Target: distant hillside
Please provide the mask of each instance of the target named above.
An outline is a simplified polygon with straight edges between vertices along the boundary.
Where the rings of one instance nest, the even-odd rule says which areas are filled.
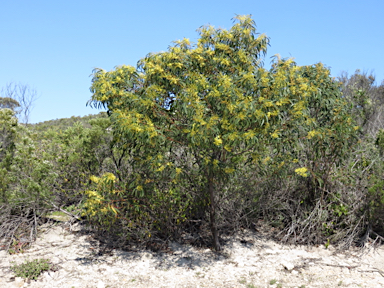
[[[69,118],[65,118],[57,119],[41,122],[34,124],[29,125],[30,129],[36,132],[42,132],[48,130],[46,129],[64,130],[68,128],[73,126],[74,124],[78,122],[82,123],[85,127],[92,127],[89,123],[90,120],[98,118],[103,118],[108,117],[106,112],[101,112],[97,114],[90,114],[86,116],[81,117],[79,116],[73,116]]]

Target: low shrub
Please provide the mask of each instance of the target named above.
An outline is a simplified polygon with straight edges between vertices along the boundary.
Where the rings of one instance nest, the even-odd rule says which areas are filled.
[[[41,274],[41,273],[45,271],[49,271],[53,267],[51,263],[50,263],[48,259],[37,259],[30,261],[26,261],[25,263],[19,264],[20,265],[14,264],[11,268],[11,269],[15,274],[16,277],[19,277],[32,280],[36,280]]]

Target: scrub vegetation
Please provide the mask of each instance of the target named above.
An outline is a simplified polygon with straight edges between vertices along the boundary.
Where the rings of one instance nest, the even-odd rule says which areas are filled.
[[[257,33],[254,21],[249,16],[238,16],[229,31],[208,26],[200,28],[198,43],[192,43],[187,39],[174,42],[165,52],[151,53],[139,61],[137,66],[118,66],[112,71],[94,70],[91,88],[93,94],[87,105],[109,110],[95,115],[25,125],[16,118],[17,101],[9,97],[0,98],[0,236],[6,249],[35,240],[38,225],[47,220],[50,213],[57,211],[73,216],[73,221],[85,221],[97,233],[107,234],[116,245],[134,245],[160,250],[167,240],[184,241],[189,234],[193,244],[208,246],[220,251],[220,235],[233,233],[242,228],[257,229],[260,222],[272,228],[274,238],[285,242],[303,244],[337,244],[341,249],[384,237],[384,180],[382,176],[384,156],[384,84],[377,85],[373,76],[357,71],[352,75],[343,74],[337,79],[331,77],[329,69],[321,63],[299,67],[293,60],[274,57],[271,68],[264,68],[264,58],[270,41],[266,35]]]

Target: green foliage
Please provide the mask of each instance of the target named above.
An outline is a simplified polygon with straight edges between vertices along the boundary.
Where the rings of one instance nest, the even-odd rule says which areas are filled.
[[[36,234],[36,229],[40,219],[47,211],[54,196],[52,192],[57,175],[53,169],[52,164],[39,155],[38,149],[30,136],[30,131],[25,127],[18,124],[17,120],[8,109],[0,109],[0,116],[8,135],[3,141],[3,145],[7,146],[4,155],[0,161],[0,237],[7,237],[10,248],[20,235],[28,235],[31,242]]]
[[[12,244],[17,235],[27,235],[32,238],[36,233],[36,226],[43,217],[49,212],[63,206],[78,205],[83,196],[80,192],[86,187],[90,175],[99,173],[108,166],[103,163],[109,152],[110,134],[106,129],[110,119],[99,117],[91,117],[92,124],[86,121],[87,129],[80,122],[62,131],[56,127],[43,132],[39,130],[19,125],[12,111],[8,109],[0,109],[0,120],[3,130],[0,155],[0,210],[0,235],[9,238],[8,243]]]
[[[5,155],[8,150],[13,148],[14,141],[18,124],[17,118],[14,117],[15,115],[13,111],[9,109],[0,109],[0,125],[1,129],[0,138],[0,160],[4,160],[3,159]]]
[[[384,216],[384,181],[381,176],[373,175],[370,180],[371,185],[368,189],[367,197],[368,199],[368,207],[370,224],[376,232],[380,233],[384,233],[384,227],[382,223],[382,220]]]
[[[94,174],[99,175],[104,169],[108,169],[105,160],[111,155],[110,148],[111,134],[107,129],[109,125],[109,119],[100,115],[100,117],[91,119],[88,121],[80,121],[75,123],[64,130],[60,130],[60,123],[41,133],[35,132],[35,137],[39,144],[41,157],[46,160],[54,166],[53,170],[57,172],[56,185],[56,189],[57,197],[61,200],[61,205],[68,206],[80,202],[82,196],[79,192],[87,185],[90,176]]]
[[[85,116],[82,117],[78,116],[73,116],[69,118],[64,118],[45,121],[34,124],[30,124],[29,127],[32,131],[40,134],[44,134],[44,132],[50,129],[57,131],[63,131],[75,125],[75,123],[79,122],[84,126],[87,128],[91,128],[91,126],[90,122],[94,119],[105,118],[107,117],[106,112],[101,112],[97,114],[92,114]]]
[[[51,190],[57,176],[50,162],[38,157],[35,145],[28,135],[28,134],[21,136],[16,146],[15,152],[10,172],[13,182],[12,186],[13,190],[9,198],[17,202],[20,201],[33,201],[48,201],[52,195]]]
[[[14,131],[15,135],[13,146],[12,157],[1,162],[2,165],[8,166],[2,170],[2,183],[7,183],[7,186],[3,186],[3,191],[0,203],[6,203],[17,209],[24,206],[26,203],[30,203],[33,207],[37,208],[51,197],[51,190],[57,174],[53,171],[51,163],[39,157],[38,157],[35,144],[30,138],[28,130],[21,126],[16,126]]]
[[[124,231],[119,224],[124,223],[127,230],[131,232],[137,230],[130,238],[140,241],[151,238],[155,235],[160,235],[165,236],[176,232],[174,227],[186,220],[187,211],[190,204],[186,197],[189,195],[182,195],[177,189],[170,189],[167,193],[163,193],[155,183],[153,187],[153,193],[147,195],[145,199],[124,193],[124,185],[120,184],[117,178],[112,173],[106,173],[100,177],[92,176],[91,179],[94,189],[86,191],[87,199],[83,206],[84,211],[83,215],[87,217],[90,222],[102,228],[110,231],[116,229],[115,226],[119,226],[120,234]]]
[[[341,88],[344,96],[351,104],[351,113],[354,117],[361,128],[362,135],[367,136],[374,137],[379,129],[383,129],[383,113],[384,105],[383,107],[384,91],[384,82],[382,82],[380,86],[375,84],[375,77],[371,74],[369,74],[356,70],[354,74],[350,76],[346,73],[342,73],[339,80],[342,85]]]
[[[382,129],[380,129],[377,134],[375,144],[378,148],[381,156],[384,155],[384,130]]]
[[[18,122],[16,117],[14,117],[14,112],[9,109],[0,109],[0,172],[0,203],[7,201],[5,193],[8,189],[10,182],[8,175],[8,170],[10,169],[12,158],[14,153],[15,145],[15,140],[18,126]]]
[[[270,280],[269,284],[272,285],[276,284],[277,282],[277,280],[275,279],[271,279],[273,280]]]
[[[26,262],[18,265],[14,264],[11,268],[11,269],[15,274],[16,277],[20,277],[33,280],[37,280],[37,279],[41,274],[41,273],[45,271],[49,271],[52,267],[52,266],[47,259],[34,259],[36,260],[28,261],[24,261]]]
[[[18,101],[12,98],[8,97],[0,97],[0,109],[11,109],[13,111],[19,107],[20,107],[20,105]]]

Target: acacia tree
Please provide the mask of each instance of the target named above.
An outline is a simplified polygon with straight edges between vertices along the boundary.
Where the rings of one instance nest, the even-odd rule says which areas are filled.
[[[176,185],[181,178],[191,179],[191,175],[198,175],[201,179],[199,191],[208,207],[214,249],[220,250],[219,236],[216,221],[216,212],[220,204],[217,201],[221,185],[236,175],[239,167],[259,161],[263,150],[269,143],[280,140],[281,132],[293,124],[305,126],[308,122],[308,98],[319,90],[319,84],[310,81],[303,70],[290,59],[282,60],[276,57],[271,71],[263,68],[263,58],[270,40],[266,35],[257,33],[254,21],[249,16],[236,16],[237,21],[230,30],[216,29],[210,26],[199,29],[200,38],[196,44],[191,44],[188,39],[178,41],[165,52],[150,54],[138,62],[137,68],[130,66],[119,66],[109,73],[99,68],[94,71],[91,90],[93,94],[90,103],[95,106],[104,105],[110,110],[115,136],[135,142],[143,152],[136,160],[147,163],[147,167],[158,172],[166,170],[173,171],[171,180]],[[145,185],[154,179],[145,179],[145,175],[137,178],[136,187],[126,192],[146,194],[152,186]],[[189,156],[182,161],[165,155],[180,155],[181,152]],[[321,66],[316,70],[318,74],[328,75],[328,70]],[[297,172],[305,176],[307,171],[304,167]]]

